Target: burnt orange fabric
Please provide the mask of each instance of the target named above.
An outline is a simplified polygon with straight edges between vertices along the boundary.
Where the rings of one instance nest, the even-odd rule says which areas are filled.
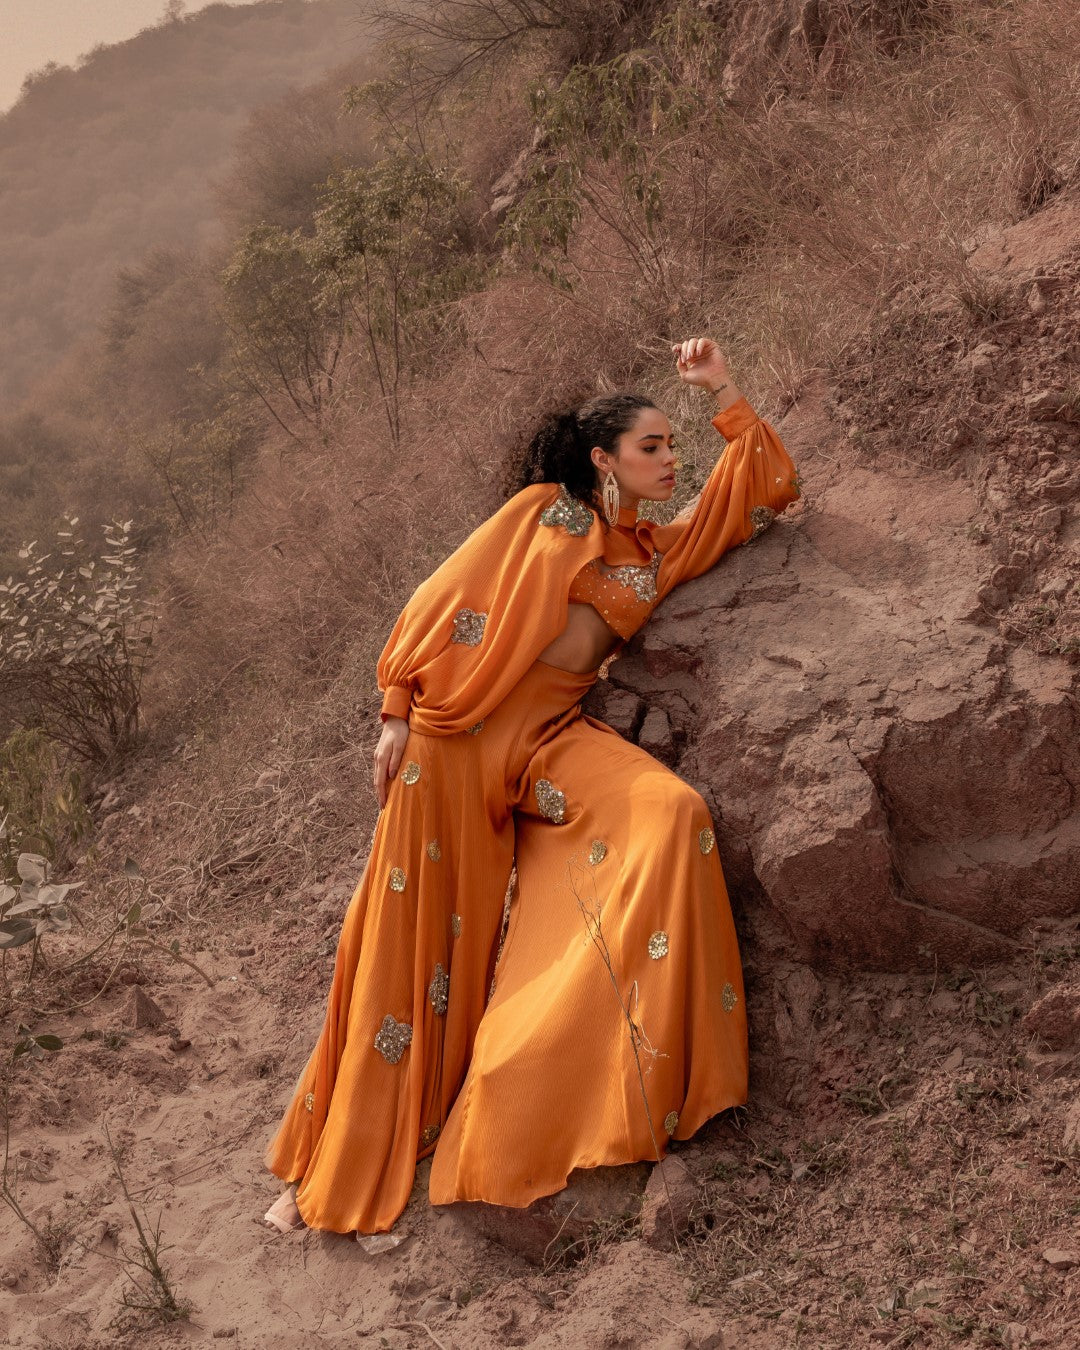
[[[746,1018],[736,936],[708,809],[701,795],[652,758],[579,709],[596,675],[564,672],[534,656],[562,629],[571,582],[590,561],[651,568],[658,549],[657,595],[706,568],[752,533],[754,507],[780,508],[799,494],[793,465],[772,428],[736,405],[728,425],[736,431],[694,510],[668,527],[627,520],[609,532],[569,507],[540,520],[561,498],[551,484],[527,489],[477,532],[439,572],[444,590],[425,582],[407,606],[379,663],[383,688],[407,694],[410,735],[364,870],[344,918],[324,1025],[264,1159],[278,1178],[298,1182],[297,1206],[309,1227],[378,1233],[391,1227],[411,1194],[417,1158],[433,1152],[429,1197],[435,1204],[469,1199],[519,1207],[561,1188],[572,1169],[651,1158],[670,1138],[687,1139],[714,1113],[747,1098]],[[504,947],[496,962],[507,881],[517,866]],[[633,1050],[636,1040],[645,1086],[643,1096]],[[542,585],[523,592],[521,574]]]
[[[384,647],[377,670],[385,714],[407,716],[417,729],[447,734],[466,729],[504,699],[536,658],[564,630],[571,584],[584,565],[598,558],[610,566],[649,565],[656,550],[663,554],[657,576],[657,603],[675,586],[710,569],[729,548],[747,542],[754,530],[751,512],[757,507],[779,512],[799,496],[795,467],[775,429],[742,398],[711,421],[728,442],[693,509],[666,526],[634,519],[633,513],[620,513],[620,526],[613,529],[581,503],[573,507],[589,520],[583,534],[575,534],[562,525],[542,525],[539,520],[560,499],[559,485],[541,483],[522,490],[486,521],[413,593]],[[472,635],[454,617],[463,613],[483,616],[483,637],[476,646],[453,638]]]

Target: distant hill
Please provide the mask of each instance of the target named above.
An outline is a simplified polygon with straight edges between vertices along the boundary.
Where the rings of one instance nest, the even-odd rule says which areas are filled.
[[[196,248],[213,240],[219,226],[209,180],[226,167],[252,110],[359,54],[365,44],[362,0],[263,0],[244,6],[216,4],[175,21],[144,30],[128,41],[92,50],[77,68],[60,66],[30,80],[16,104],[0,120],[0,409],[12,410],[38,376],[96,324],[111,295],[117,267],[133,263],[154,245],[182,244]]]

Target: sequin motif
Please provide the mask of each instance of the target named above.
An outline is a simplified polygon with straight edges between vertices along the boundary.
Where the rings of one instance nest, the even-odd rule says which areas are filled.
[[[588,860],[590,865],[596,866],[605,859],[607,852],[607,845],[601,840],[594,840],[591,846]]]
[[[453,617],[454,631],[450,642],[471,646],[479,645],[482,640],[488,615],[483,612],[476,612],[468,608],[461,608]]]
[[[429,859],[434,862],[440,861],[442,857],[441,848],[438,839],[433,839],[426,845],[426,852]]]
[[[738,997],[731,982],[725,982],[722,991],[721,998],[722,1006],[726,1012],[731,1012],[738,1001]]]
[[[594,512],[581,501],[569,493],[565,485],[560,483],[560,494],[556,501],[539,515],[539,523],[550,527],[563,526],[569,534],[576,536],[586,536],[593,525]]]
[[[422,1148],[428,1147],[436,1141],[440,1133],[440,1126],[433,1124],[425,1127],[421,1134],[420,1141]]]
[[[558,789],[548,780],[542,778],[535,784],[535,794],[539,810],[542,815],[556,823],[564,823],[566,801],[564,793]]]
[[[405,891],[406,881],[406,873],[399,867],[393,867],[390,872],[388,882],[390,889],[399,893]]]
[[[448,997],[449,977],[441,963],[436,963],[432,980],[429,985],[428,994],[429,1000],[435,1013],[440,1016],[445,1015],[448,1004]]]
[[[411,1041],[413,1033],[412,1028],[408,1023],[399,1022],[390,1014],[386,1014],[374,1041],[374,1046],[389,1064],[395,1064],[400,1061],[405,1050]]]
[[[409,761],[400,775],[401,778],[405,784],[412,785],[419,781],[421,774],[421,768],[419,764],[413,761]]]
[[[700,850],[704,855],[708,855],[713,849],[715,842],[715,835],[711,828],[706,827],[699,831],[698,839]]]
[[[589,565],[595,565],[601,575],[617,584],[631,589],[641,602],[654,602],[657,597],[656,576],[662,557],[661,552],[655,551],[648,565],[638,566],[629,564],[612,567],[598,559]]]
[[[601,558],[594,558],[582,566],[572,580],[568,594],[569,602],[592,606],[616,634],[625,640],[629,639],[647,620],[658,599],[657,574],[663,555],[657,550],[646,565],[626,564],[612,567]]]
[[[305,1108],[309,1113],[313,1112],[314,1102],[314,1092],[309,1092],[305,1095],[304,1102]]]
[[[476,723],[468,728],[467,729],[467,734],[474,736],[478,735],[483,728],[484,727],[485,719],[481,719]]]
[[[451,915],[451,933],[454,938],[460,937],[462,932],[462,919],[460,915],[455,913]]]
[[[648,945],[648,952],[650,957],[655,960],[661,959],[667,955],[669,950],[669,941],[667,933],[663,931],[656,931],[651,935]]]
[[[744,543],[750,543],[768,528],[776,517],[777,512],[766,505],[760,504],[753,507],[750,512],[750,518],[753,528],[751,534]]]
[[[668,1113],[663,1122],[665,1131],[670,1135],[673,1134],[678,1125],[679,1115],[675,1110]]]

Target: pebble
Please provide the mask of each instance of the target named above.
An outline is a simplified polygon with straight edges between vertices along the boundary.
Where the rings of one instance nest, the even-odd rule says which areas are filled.
[[[1074,1250],[1047,1248],[1042,1253],[1042,1259],[1055,1270],[1066,1270],[1080,1264],[1080,1253]]]

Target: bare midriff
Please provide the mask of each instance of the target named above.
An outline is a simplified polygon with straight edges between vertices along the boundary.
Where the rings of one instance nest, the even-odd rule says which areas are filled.
[[[541,652],[538,660],[561,669],[584,674],[598,669],[619,643],[619,637],[608,625],[592,605],[571,602],[568,606],[567,622],[563,632]]]

